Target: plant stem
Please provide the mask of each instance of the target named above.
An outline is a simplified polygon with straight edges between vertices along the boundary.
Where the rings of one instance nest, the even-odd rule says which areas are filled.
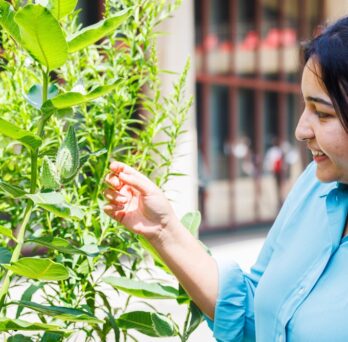
[[[22,248],[24,243],[25,235],[26,228],[30,218],[33,208],[33,202],[29,201],[26,207],[24,217],[17,238],[17,243],[11,258],[10,263],[14,263],[18,261],[20,254]],[[38,163],[38,157],[39,149],[37,148],[31,152],[31,172],[30,191],[31,195],[35,193],[37,188]],[[5,278],[0,291],[0,311],[3,308],[10,284],[11,274],[12,276],[12,271],[6,270]],[[49,75],[48,71],[43,71],[43,83],[42,104],[46,101],[48,97],[48,89]],[[49,119],[42,115],[39,122],[37,133],[38,136],[42,137],[44,130],[45,123]]]
[[[31,178],[30,193],[33,194],[35,193],[37,185],[37,173],[38,164],[37,166],[38,151],[36,150],[31,153]]]
[[[30,191],[32,194],[36,192],[37,184],[38,165],[37,164],[38,158],[38,154],[39,150],[35,149],[31,154],[31,186]],[[42,99],[42,103],[43,103],[47,100],[48,96],[48,89],[49,75],[48,71],[43,71],[43,82]],[[43,113],[38,124],[37,135],[40,137],[44,136],[43,135],[45,123],[46,123],[48,119]]]
[[[17,237],[17,244],[11,258],[10,264],[15,262],[18,261],[19,256],[24,242],[25,230],[31,214],[33,209],[33,204],[31,201],[27,206],[25,212],[24,218],[20,228],[20,230]],[[0,309],[2,309],[4,304],[5,299],[7,294],[10,283],[10,278],[12,274],[12,272],[8,270],[5,277],[0,293]]]
[[[43,82],[42,99],[42,103],[46,102],[48,98],[48,88],[49,78],[49,74],[48,70],[44,71],[43,72]]]
[[[39,151],[40,150],[36,149],[31,152],[31,180],[30,193],[34,194],[36,192],[37,184],[38,164],[37,165],[38,157],[38,153]],[[38,136],[42,137],[45,123],[46,123],[47,119],[43,116],[42,116],[39,122],[39,124],[37,134]]]
[[[100,173],[100,177],[99,179],[93,195],[93,202],[96,203],[97,203],[98,196],[100,192],[100,190],[103,184],[104,180],[104,176],[109,163],[113,147],[113,142],[110,142],[107,152],[106,157],[105,157],[102,169]]]
[[[188,308],[184,324],[182,336],[181,334],[180,337],[182,342],[186,342],[187,340],[187,328],[191,314],[191,311],[189,305]]]
[[[24,216],[17,238],[17,244],[15,248],[11,258],[10,263],[17,262],[20,255],[20,252],[24,243],[25,232],[31,213],[33,209],[33,204],[31,201],[27,204]],[[31,152],[31,178],[30,193],[35,193],[37,185],[37,165],[38,149]],[[0,293],[0,310],[2,309],[4,304],[10,283],[10,280],[12,273],[11,271],[7,270],[5,276],[5,277]]]

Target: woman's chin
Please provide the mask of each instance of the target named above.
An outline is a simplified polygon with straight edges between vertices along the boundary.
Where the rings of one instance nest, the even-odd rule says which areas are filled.
[[[317,170],[316,175],[317,179],[322,182],[325,183],[340,181],[341,183],[340,177],[336,174],[327,170]],[[348,180],[345,181],[348,182]],[[342,182],[344,182],[343,180]]]

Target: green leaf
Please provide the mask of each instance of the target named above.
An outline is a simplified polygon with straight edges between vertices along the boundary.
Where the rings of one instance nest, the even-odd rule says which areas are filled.
[[[80,161],[80,168],[92,157],[98,157],[107,153],[107,149],[105,148],[103,148],[99,150],[94,152],[85,154],[86,155],[81,156]]]
[[[133,312],[129,312],[122,315],[117,319],[117,323],[118,327],[125,330],[134,329],[146,335],[156,337],[165,337],[176,336],[177,333],[173,324],[167,317],[162,314],[142,311],[135,311]]]
[[[96,42],[106,36],[114,32],[120,24],[126,20],[129,16],[131,12],[129,10],[125,10],[118,13],[118,15],[102,20],[95,24],[84,28],[76,33],[68,39],[68,44],[69,54],[80,50]]]
[[[25,336],[21,334],[16,334],[18,335],[13,335],[8,338],[7,341],[8,342],[32,342],[32,340],[29,336]]]
[[[1,234],[11,239],[11,240],[15,240],[16,241],[15,237],[14,237],[11,229],[1,226],[0,227],[0,234]]]
[[[24,292],[21,297],[21,301],[31,301],[32,296],[40,289],[42,288],[44,284],[42,283],[37,284],[39,285],[34,284],[30,285]],[[20,316],[24,308],[23,306],[19,305],[17,309],[16,315],[16,319],[18,319]]]
[[[190,297],[188,295],[183,287],[179,283],[178,292],[179,294],[177,299],[177,303],[181,305],[182,304],[189,304],[191,301]]]
[[[6,332],[14,330],[25,331],[41,331],[43,330],[48,331],[46,330],[55,331],[62,331],[62,328],[56,325],[37,323],[28,322],[23,320],[15,319],[11,319],[3,317],[0,317],[0,331],[2,332]]]
[[[4,265],[2,266],[18,275],[29,278],[34,279],[51,281],[49,280],[64,280],[70,277],[67,269],[62,265],[54,262],[49,259],[39,258],[25,257],[16,262],[11,264]]]
[[[174,288],[169,286],[165,286],[158,283],[146,283],[148,282],[134,280],[123,277],[104,277],[103,281],[115,288],[136,297],[151,299],[176,299],[178,295],[178,291]]]
[[[0,134],[2,134],[10,138],[18,141],[30,149],[34,149],[38,148],[41,144],[42,143],[41,138],[30,132],[23,130],[20,128],[16,126],[11,123],[0,118]]]
[[[73,108],[62,108],[64,109],[57,110],[56,113],[56,117],[60,118],[71,117],[73,116],[74,112]]]
[[[199,237],[198,236],[199,227],[201,223],[201,215],[199,211],[193,211],[195,212],[190,212],[184,215],[182,219],[181,218],[181,222],[195,237]]]
[[[95,244],[85,244],[87,245],[83,245],[79,250],[89,256],[94,256],[98,255],[100,251],[103,251],[107,249],[107,247],[99,247]]]
[[[51,113],[52,111],[64,109],[83,104],[98,98],[105,95],[117,87],[119,83],[116,81],[114,84],[96,87],[93,91],[85,95],[78,92],[69,92],[59,95],[52,99],[45,102],[42,107],[42,110],[47,113]]]
[[[67,134],[63,142],[58,151],[56,159],[56,166],[59,177],[62,182],[67,182],[75,177],[79,169],[79,163],[80,159],[79,152],[79,148],[74,128],[71,125],[68,130]]]
[[[49,3],[48,8],[53,15],[57,20],[59,20],[72,12],[75,8],[77,4],[77,0],[50,0]]]
[[[41,342],[59,342],[63,341],[64,335],[64,333],[54,332],[52,332],[46,331],[42,337],[40,341]]]
[[[39,304],[29,301],[20,301],[19,304],[36,311],[44,315],[48,315],[61,320],[73,322],[85,322],[94,324],[103,323],[103,321],[99,320],[94,316],[88,312],[80,309],[69,308],[60,306],[47,306]]]
[[[170,274],[172,273],[168,267],[164,262],[158,253],[155,249],[144,237],[139,235],[138,237],[137,237],[142,247],[150,253],[154,260],[157,266],[158,266],[168,273]]]
[[[107,314],[107,320],[111,327],[114,333],[115,339],[115,341],[119,341],[120,339],[120,330],[115,319],[109,311]]]
[[[59,217],[75,219],[83,219],[83,212],[79,207],[71,205],[66,202],[64,197],[61,193],[55,192],[48,192],[46,193],[27,194],[26,197],[30,198],[34,203],[40,207],[53,213]]]
[[[11,252],[7,248],[1,247],[0,248],[0,264],[8,264],[10,261],[12,256]]]
[[[78,267],[76,271],[76,272],[81,274],[88,275],[90,271],[89,263],[87,259],[85,259]]]
[[[20,33],[18,25],[14,20],[15,12],[13,8],[10,4],[10,3],[4,0],[0,0],[0,24],[4,30],[6,30],[11,36],[15,41],[20,42]]]
[[[85,248],[79,248],[75,247],[68,241],[64,239],[59,237],[47,236],[37,238],[33,238],[26,240],[26,242],[30,242],[53,249],[57,250],[63,253],[70,254],[78,254],[90,256],[94,256],[99,253],[99,248],[95,244],[95,248],[89,250]]]
[[[53,249],[57,250],[64,253],[71,254],[83,254],[79,249],[74,247],[70,242],[62,238],[50,236],[42,236],[44,237],[26,239],[26,242],[30,242]]]
[[[25,97],[30,104],[35,108],[37,109],[41,109],[42,103],[43,94],[42,93],[42,86],[39,84],[35,84],[37,85],[34,85],[30,88],[28,93]],[[58,95],[59,91],[58,87],[54,84],[51,84],[48,89],[48,93],[47,95],[48,99],[54,98]]]
[[[53,162],[46,156],[45,156],[43,160],[43,164],[41,170],[40,178],[41,184],[43,189],[54,190],[55,190],[59,189],[61,185],[60,183],[58,174],[55,166]]]
[[[201,311],[195,304],[195,303],[191,301],[189,309],[190,309],[190,314],[191,316],[189,325],[185,333],[186,338],[188,339],[189,335],[193,333],[194,329],[195,331],[199,325],[204,321],[204,317]]]
[[[18,10],[14,18],[16,22],[19,26],[22,39],[22,44],[31,55],[35,59],[42,65],[46,66],[48,71],[58,68],[64,64],[68,57],[68,48],[63,31],[55,17],[46,8],[39,5],[28,5],[23,8]]]
[[[0,191],[2,191],[9,195],[13,198],[19,198],[24,196],[25,194],[26,196],[26,192],[19,187],[6,182],[0,179]]]

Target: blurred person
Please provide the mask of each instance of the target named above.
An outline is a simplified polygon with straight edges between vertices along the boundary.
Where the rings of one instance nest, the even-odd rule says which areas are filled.
[[[228,154],[232,154],[234,158],[236,158],[239,162],[241,170],[244,176],[245,175],[251,177],[255,175],[255,168],[253,154],[251,147],[251,143],[250,139],[246,136],[242,136],[234,143],[230,146],[229,145]]]
[[[272,140],[272,144],[266,152],[264,160],[264,167],[265,171],[272,173],[276,183],[277,201],[279,206],[282,202],[282,177],[284,169],[284,163],[285,159],[284,157],[284,153],[279,143],[278,144],[278,139],[274,137]]]
[[[191,297],[203,312],[218,341],[253,341],[262,342],[285,341],[313,341],[317,342],[348,341],[348,298],[347,294],[348,274],[348,226],[347,222],[348,198],[348,18],[343,18],[330,26],[305,46],[305,63],[301,85],[304,102],[304,109],[296,129],[297,140],[305,141],[313,156],[313,161],[299,178],[289,194],[270,231],[257,261],[249,273],[243,273],[237,264],[228,261],[218,264],[182,225],[161,190],[146,177],[130,166],[117,162],[111,163],[111,171],[106,180],[110,186],[105,195],[109,202],[104,209],[106,213],[132,231],[145,237],[156,249]]]

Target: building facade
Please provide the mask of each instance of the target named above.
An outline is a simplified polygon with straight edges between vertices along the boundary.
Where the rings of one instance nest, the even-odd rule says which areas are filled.
[[[201,207],[206,228],[211,229],[267,222],[273,220],[290,185],[300,172],[305,161],[294,139],[294,131],[301,106],[300,101],[300,78],[301,62],[300,43],[305,41],[313,35],[326,16],[324,0],[307,0],[303,1],[285,0],[195,0],[195,31],[196,81],[198,149],[200,156],[200,177],[202,181],[199,194]]]

